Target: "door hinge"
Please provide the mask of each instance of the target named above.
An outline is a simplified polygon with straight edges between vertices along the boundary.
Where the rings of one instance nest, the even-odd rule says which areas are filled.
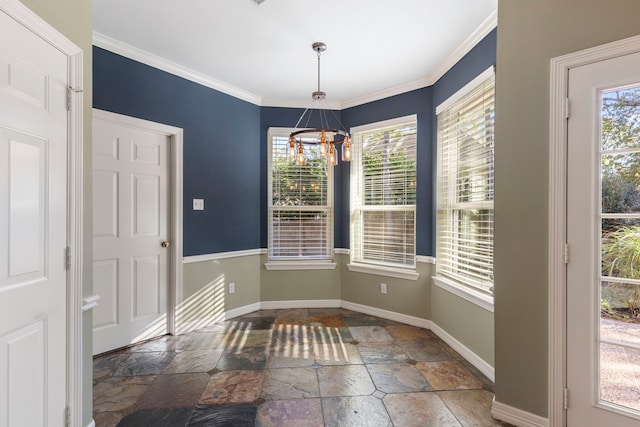
[[[70,247],[66,247],[65,252],[65,268],[66,270],[70,270],[71,266],[71,254]]]
[[[564,245],[564,252],[563,256],[564,260],[564,263],[567,264],[569,263],[569,245],[570,244],[566,243]]]
[[[84,89],[79,88],[67,87],[66,105],[67,111],[71,111],[72,105],[72,95],[75,93],[82,93]]]
[[[563,407],[566,411],[569,407],[569,392],[567,388],[564,388],[563,393]]]
[[[565,111],[565,118],[568,119],[570,118],[570,102],[569,98],[565,98],[565,103],[564,107]]]
[[[66,406],[65,411],[65,424],[67,427],[71,426],[71,408],[70,406]]]

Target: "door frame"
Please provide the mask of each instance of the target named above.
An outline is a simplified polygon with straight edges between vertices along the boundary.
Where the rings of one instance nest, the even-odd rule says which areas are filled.
[[[169,138],[169,146],[170,159],[168,180],[169,184],[169,241],[171,242],[169,260],[169,268],[167,296],[167,332],[174,335],[177,333],[176,326],[176,308],[182,300],[183,289],[182,284],[183,279],[182,275],[183,267],[182,257],[183,251],[183,129],[163,124],[93,108],[93,121],[99,121],[145,131],[150,131],[164,135]]]
[[[67,415],[70,425],[82,425],[84,347],[83,340],[82,291],[83,275],[83,130],[83,51],[77,46],[18,0],[0,0],[0,10],[18,22],[57,49],[67,57],[67,65],[70,103],[68,112],[67,133],[67,246],[69,247],[70,265],[67,271],[67,382],[66,387]]]
[[[570,69],[629,54],[640,52],[640,35],[572,53],[551,59],[550,78],[549,203],[549,232],[548,277],[549,283],[548,308],[549,312],[548,333],[548,423],[552,426],[566,426],[566,413],[564,402],[567,373],[566,360],[567,353],[566,344],[567,332],[566,261],[570,254],[565,249],[567,233],[567,163],[568,130],[567,121],[570,111],[568,100],[569,76]]]

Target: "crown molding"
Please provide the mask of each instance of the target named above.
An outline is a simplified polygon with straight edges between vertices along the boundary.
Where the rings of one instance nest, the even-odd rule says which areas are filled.
[[[260,106],[265,107],[293,108],[311,108],[312,104],[312,100],[293,100],[281,99],[267,98],[263,98]],[[322,101],[322,107],[327,108],[333,110],[340,110],[343,108],[341,103],[338,101],[328,101],[324,100],[326,101]]]
[[[349,108],[386,98],[429,86],[435,82],[429,77],[425,77],[398,85],[362,96],[343,101],[341,104],[341,109]]]
[[[311,106],[309,101],[265,98],[212,78],[211,77],[109,37],[97,32],[93,32],[93,44],[96,46],[197,83],[259,106],[268,107],[293,108],[306,108]],[[462,58],[497,26],[497,11],[494,11],[459,47],[454,50],[436,70],[433,75],[414,80],[358,97],[342,101],[327,102],[326,106],[330,109],[341,110],[365,104],[433,85]]]
[[[497,26],[497,11],[494,11],[464,42],[449,55],[432,76],[423,78],[402,84],[363,96],[343,101],[341,105],[342,109],[353,107],[386,98],[429,86],[434,84]]]
[[[143,50],[117,40],[97,32],[93,32],[93,44],[98,47],[169,73],[186,79],[256,105],[260,106],[262,101],[262,97],[212,78],[211,77]]]
[[[495,28],[497,27],[497,11],[494,11],[463,43],[450,54],[431,77],[432,85],[436,82],[468,53],[485,37]]]

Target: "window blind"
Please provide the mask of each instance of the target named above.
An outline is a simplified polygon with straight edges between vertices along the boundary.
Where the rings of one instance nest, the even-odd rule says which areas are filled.
[[[352,262],[366,263],[396,267],[415,267],[415,212],[416,190],[416,150],[417,130],[416,115],[386,122],[353,129],[351,176],[351,246]]]
[[[318,147],[311,145],[305,146],[306,165],[299,165],[289,160],[289,130],[279,130],[269,131],[270,150],[269,209],[269,242],[268,253],[270,259],[331,259],[333,240],[332,175],[332,168],[321,155]]]
[[[494,123],[495,119],[494,98],[495,80],[492,73],[489,77],[438,114],[438,193],[436,274],[440,274],[490,294],[493,285],[494,177]]]

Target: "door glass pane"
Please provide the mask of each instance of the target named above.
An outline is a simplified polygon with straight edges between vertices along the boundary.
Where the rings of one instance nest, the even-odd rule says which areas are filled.
[[[640,411],[640,350],[629,348],[623,346],[601,343],[600,354],[600,400]],[[602,332],[603,336],[640,340],[640,336],[629,330],[626,324],[602,320]]]
[[[631,410],[640,411],[640,86],[603,92],[601,99],[601,160],[600,165],[601,187],[601,259],[600,314],[600,355],[599,372],[600,400]]]

